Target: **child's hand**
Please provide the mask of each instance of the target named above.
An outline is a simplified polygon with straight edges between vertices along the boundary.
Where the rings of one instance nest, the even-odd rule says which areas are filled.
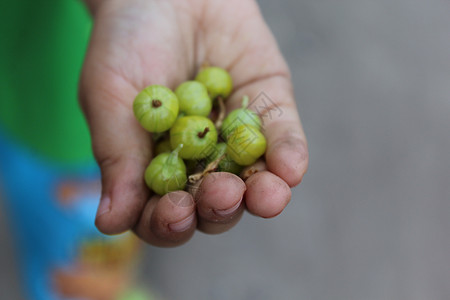
[[[297,112],[288,68],[254,1],[229,0],[150,1],[146,0],[99,0],[93,6],[95,24],[81,79],[80,94],[81,104],[90,126],[94,153],[102,172],[102,198],[95,223],[101,232],[112,234],[132,229],[144,240],[157,246],[175,246],[187,241],[197,228],[207,233],[219,233],[227,230],[237,223],[245,207],[251,213],[266,218],[274,217],[284,209],[291,197],[290,187],[299,184],[307,168],[308,158],[306,141]],[[173,88],[182,82],[194,77],[201,64],[205,61],[229,70],[234,82],[234,92],[227,102],[228,110],[239,107],[243,94],[253,99],[262,91],[271,98],[271,103],[262,101],[251,106],[262,115],[264,133],[268,143],[266,158],[268,171],[258,172],[245,182],[230,173],[213,173],[204,179],[194,199],[189,193],[179,191],[160,197],[150,195],[142,176],[152,156],[150,136],[133,117],[132,102],[139,91],[150,84],[161,84]]]

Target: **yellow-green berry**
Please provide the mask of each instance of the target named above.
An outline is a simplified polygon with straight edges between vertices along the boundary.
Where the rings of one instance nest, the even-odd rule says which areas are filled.
[[[201,159],[207,157],[212,152],[217,141],[218,135],[215,127],[211,120],[205,117],[199,116],[187,116],[177,119],[170,131],[170,135],[171,147],[176,148],[180,143],[185,146],[180,150],[179,155],[184,159]]]
[[[183,146],[181,145],[171,153],[162,153],[156,156],[150,163],[145,172],[145,181],[148,187],[152,189],[156,194],[163,195],[169,192],[184,189],[187,180],[186,169],[185,165],[182,159],[178,157],[178,153]]]
[[[209,95],[213,100],[219,96],[226,98],[230,95],[233,87],[232,79],[229,73],[225,70],[221,68],[217,67],[206,67],[208,68],[201,69],[197,75],[195,80],[200,82],[204,84],[208,91]]]
[[[266,140],[263,134],[256,127],[247,124],[238,126],[228,137],[227,144],[227,153],[233,161],[234,160],[238,165],[247,166],[253,164],[260,157],[265,153],[266,147]]]
[[[157,133],[165,131],[171,128],[177,117],[179,109],[178,99],[172,91],[166,87],[158,85],[151,85],[142,90],[136,97],[133,103],[133,110],[135,116],[143,128],[150,132],[155,132]]]
[[[209,97],[208,92],[206,88],[201,82],[193,81],[186,81],[177,87],[175,93],[178,99],[179,103],[179,110],[186,115],[194,115],[203,116],[207,117],[210,113],[212,108],[212,102]]]

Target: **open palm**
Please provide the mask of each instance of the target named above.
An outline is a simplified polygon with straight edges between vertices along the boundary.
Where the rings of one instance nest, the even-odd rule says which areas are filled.
[[[297,112],[288,68],[254,1],[191,0],[187,1],[110,0],[100,1],[94,10],[95,24],[80,83],[80,101],[90,127],[94,153],[102,171],[102,196],[95,223],[103,233],[112,234],[132,229],[144,240],[156,246],[176,246],[188,240],[197,228],[208,233],[219,233],[227,230],[237,223],[245,208],[251,213],[266,218],[277,216],[285,208],[291,197],[290,187],[298,185],[306,171],[308,162],[306,141]],[[148,85],[159,84],[174,88],[182,82],[193,78],[204,61],[228,70],[233,78],[234,92],[227,101],[227,111],[239,107],[243,94],[255,99],[262,91],[271,101],[251,106],[263,117],[263,130],[269,144],[265,157],[268,171],[257,172],[245,181],[230,173],[217,173],[205,177],[194,197],[183,191],[173,192],[162,197],[152,196],[144,183],[143,174],[152,157],[150,136],[133,117],[132,103],[138,92]]]

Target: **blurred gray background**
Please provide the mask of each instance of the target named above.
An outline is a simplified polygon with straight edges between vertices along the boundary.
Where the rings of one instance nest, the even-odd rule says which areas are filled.
[[[274,220],[262,220],[247,214],[233,230],[220,236],[209,236],[199,233],[185,246],[170,250],[147,247],[142,268],[142,282],[156,287],[169,299],[252,299],[345,300],[426,300],[450,299],[450,2],[443,0],[289,0],[273,1],[260,1],[262,12],[272,29],[291,68],[301,117],[309,142],[310,166],[302,184],[294,189],[292,201],[284,212]],[[11,273],[13,251],[7,240],[8,232],[0,225],[0,289],[3,299],[17,299],[17,274]]]

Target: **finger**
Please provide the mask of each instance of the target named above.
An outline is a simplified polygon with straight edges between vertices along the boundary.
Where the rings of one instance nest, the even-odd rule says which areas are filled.
[[[247,179],[246,183],[247,189],[245,195],[245,203],[249,212],[255,215],[265,218],[271,218],[280,214],[290,201],[291,197],[291,191],[286,182],[276,175],[267,171],[263,171],[254,174]]]
[[[135,89],[119,79],[114,79],[113,84],[108,92],[99,88],[95,89],[90,85],[83,86],[80,93],[91,132],[93,152],[101,170],[102,180],[102,194],[96,218],[96,225],[101,232],[108,234],[115,234],[128,230],[136,223],[148,197],[149,192],[144,183],[143,175],[151,157],[151,145],[149,135],[141,129],[134,117],[130,108],[122,103],[123,99],[132,99],[137,93]],[[90,80],[90,83],[98,83],[98,88],[105,84],[87,75],[86,80]]]
[[[209,20],[212,25],[207,30],[207,34],[212,37],[206,40],[207,60],[212,63],[226,68],[232,75],[234,86],[234,93],[227,101],[227,110],[230,111],[241,106],[242,97],[247,94],[250,99],[249,108],[257,112],[260,116],[263,122],[262,130],[267,139],[266,163],[269,170],[283,179],[292,187],[300,183],[306,171],[308,163],[308,155],[306,139],[298,115],[293,93],[290,72],[278,48],[274,38],[264,21],[255,1],[240,2],[241,9],[237,11],[232,9],[233,5],[228,2],[214,2],[209,9],[217,9],[220,5],[221,16],[232,14],[237,21],[234,26],[230,26],[228,18],[224,17],[218,17],[214,20]],[[228,46],[232,39],[233,47]]]
[[[240,101],[244,95],[249,95],[252,99],[248,108],[254,110],[260,117],[262,122],[262,126],[261,130],[267,139],[267,147],[265,157],[268,170],[282,178],[291,187],[298,185],[306,172],[308,165],[308,155],[306,138],[300,122],[292,92],[291,84],[287,76],[275,76],[260,80],[244,86],[237,91],[230,100],[230,105]]]
[[[165,195],[161,197],[157,196],[153,196],[147,204],[138,223],[134,229],[135,233],[142,239],[150,244],[161,247],[171,247],[178,246],[186,242],[191,238],[195,231],[196,225],[195,203],[192,197],[189,193],[182,191],[177,191]]]
[[[198,220],[198,229],[206,233],[215,234],[226,231],[233,227],[239,220],[244,210],[243,197],[246,187],[243,181],[237,176],[233,174],[225,172],[218,172],[207,175],[203,180],[196,194],[195,200],[197,204]]]

